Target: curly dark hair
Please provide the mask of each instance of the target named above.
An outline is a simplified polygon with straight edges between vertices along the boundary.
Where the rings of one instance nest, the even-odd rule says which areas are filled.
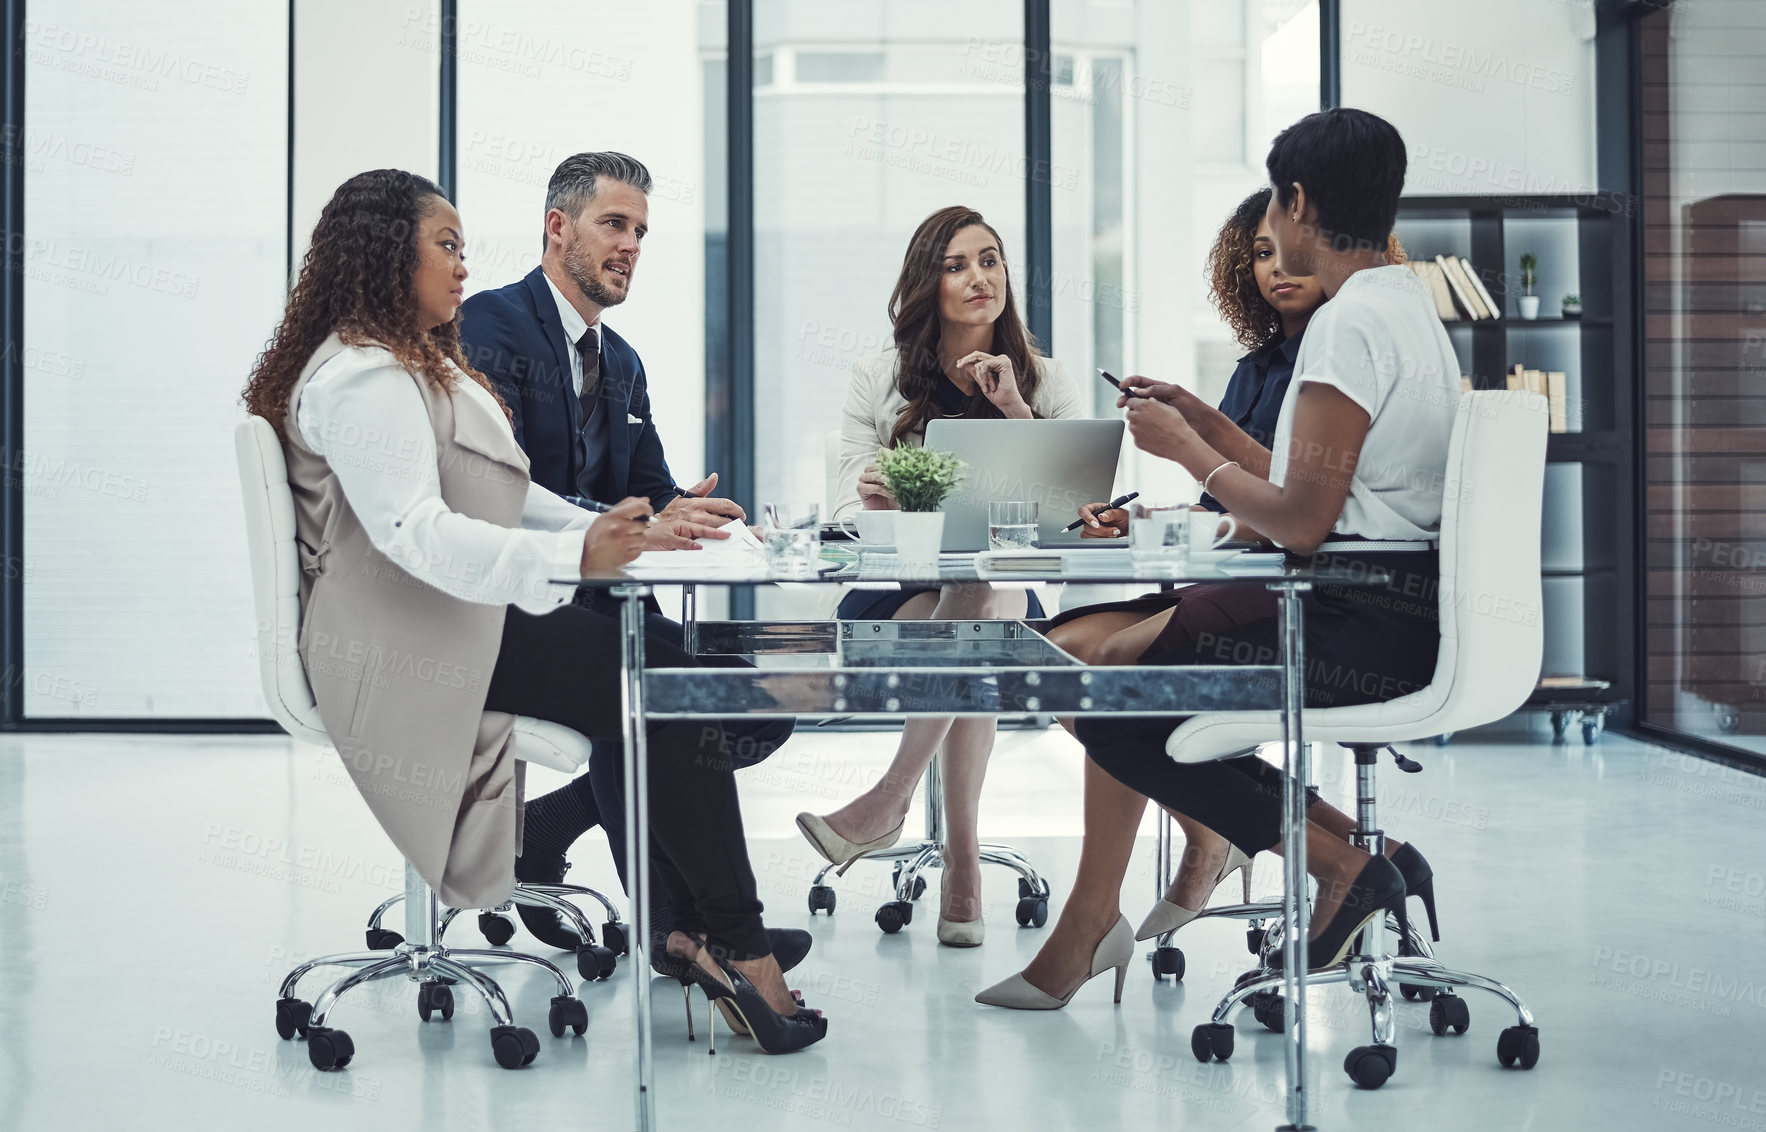
[[[283,435],[290,392],[315,351],[333,331],[350,346],[382,345],[409,373],[423,376],[436,389],[452,389],[463,372],[503,403],[487,380],[467,363],[459,346],[459,317],[425,332],[420,326],[413,278],[418,261],[417,234],[421,220],[443,195],[431,180],[402,170],[379,168],[353,176],[339,187],[321,213],[281,321],[255,365],[242,397],[249,411],[266,419]]]
[[[1220,230],[1207,258],[1211,301],[1231,329],[1236,340],[1248,351],[1263,349],[1282,338],[1282,317],[1262,294],[1254,274],[1254,240],[1272,197],[1272,189],[1266,186],[1250,194],[1235,209]],[[1388,236],[1387,259],[1393,265],[1407,262],[1406,253],[1395,232]]]
[[[906,401],[892,429],[889,446],[895,447],[934,416],[933,397],[941,375],[937,357],[941,331],[939,300],[945,250],[957,233],[970,226],[985,227],[999,250],[1000,263],[1005,264],[1004,241],[979,212],[965,206],[948,206],[929,215],[917,228],[910,241],[888,307],[897,353],[896,387]],[[1009,279],[1003,309],[995,322],[992,349],[1010,359],[1025,403],[1032,404],[1041,380],[1033,360],[1040,355],[1017,310]],[[1003,413],[977,389],[963,415],[967,418],[1001,418]]]

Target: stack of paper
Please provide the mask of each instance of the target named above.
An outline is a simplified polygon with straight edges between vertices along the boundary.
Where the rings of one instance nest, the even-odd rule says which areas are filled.
[[[641,574],[677,572],[731,574],[765,573],[766,569],[764,546],[743,520],[733,520],[720,528],[730,536],[724,539],[701,538],[694,540],[702,549],[688,550],[646,551],[627,566],[628,573]]]

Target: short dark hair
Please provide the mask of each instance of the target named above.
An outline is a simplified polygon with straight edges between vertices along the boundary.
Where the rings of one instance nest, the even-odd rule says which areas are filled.
[[[1265,165],[1278,200],[1285,208],[1294,198],[1293,184],[1300,183],[1317,209],[1317,225],[1338,245],[1357,243],[1384,250],[1395,221],[1407,165],[1405,145],[1397,130],[1386,120],[1365,110],[1336,108],[1308,115],[1281,132],[1272,143]]]
[[[558,208],[574,221],[584,206],[596,194],[598,178],[603,176],[628,185],[647,196],[652,188],[652,178],[646,167],[636,159],[623,153],[606,151],[577,153],[566,158],[556,168],[549,181],[545,205],[546,213]]]

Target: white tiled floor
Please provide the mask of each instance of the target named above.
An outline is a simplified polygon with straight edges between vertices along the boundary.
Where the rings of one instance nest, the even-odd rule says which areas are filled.
[[[0,739],[0,1129],[441,1129],[629,1126],[630,967],[581,992],[592,1016],[586,1039],[544,1040],[540,1059],[520,1073],[494,1067],[481,1009],[464,998],[452,1023],[419,1024],[408,983],[346,1000],[333,1019],[353,1034],[359,1055],[346,1073],[317,1075],[299,1044],[277,1041],[271,1022],[276,981],[298,957],[359,947],[366,911],[399,886],[400,864],[329,757],[274,738],[16,736]],[[1423,1005],[1401,1006],[1399,1073],[1380,1092],[1355,1091],[1339,1068],[1345,1050],[1367,1040],[1362,1006],[1341,988],[1315,992],[1314,1123],[1321,1128],[1542,1129],[1766,1128],[1766,781],[1610,736],[1594,749],[1552,746],[1533,735],[1461,736],[1449,748],[1415,747],[1424,775],[1381,768],[1385,825],[1429,854],[1438,875],[1447,960],[1504,979],[1538,1014],[1544,1056],[1534,1072],[1502,1071],[1493,1055],[1503,1018],[1494,999],[1471,995],[1472,1029],[1465,1037],[1432,1038]],[[1044,934],[1013,925],[1011,877],[990,875],[990,939],[972,952],[937,947],[928,917],[889,937],[871,923],[885,871],[858,865],[841,883],[838,914],[809,919],[803,893],[816,862],[790,826],[798,808],[828,809],[881,770],[892,735],[806,734],[742,780],[753,853],[772,923],[812,927],[817,949],[792,980],[831,1018],[830,1038],[804,1054],[773,1059],[732,1038],[715,1059],[687,1043],[677,988],[657,982],[658,1106],[663,1129],[1270,1128],[1281,1122],[1282,1041],[1243,1016],[1234,1060],[1202,1067],[1188,1053],[1188,1034],[1247,958],[1240,929],[1216,922],[1180,934],[1190,964],[1184,984],[1159,984],[1138,964],[1119,1009],[1101,979],[1061,1012],[1028,1016],[974,1005],[972,991],[1020,968]],[[1004,734],[984,806],[989,837],[1016,842],[1050,875],[1058,902],[1070,884],[1078,843],[1078,751],[1063,735]],[[503,976],[521,1021],[541,1031],[549,988],[534,972]],[[1125,889],[1123,910],[1136,920],[1152,897],[1147,842]],[[572,878],[612,884],[604,840],[592,834]],[[1331,796],[1347,793],[1347,762],[1333,754],[1319,774]],[[1259,860],[1259,888],[1275,883],[1275,861]]]

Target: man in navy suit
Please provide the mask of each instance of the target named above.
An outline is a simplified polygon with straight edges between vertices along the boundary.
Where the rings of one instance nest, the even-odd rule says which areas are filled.
[[[685,490],[675,484],[653,419],[644,366],[631,345],[601,322],[602,313],[627,298],[648,226],[649,173],[641,163],[621,153],[577,153],[560,164],[548,184],[541,264],[517,283],[472,296],[462,307],[461,341],[466,359],[489,378],[510,409],[515,436],[529,457],[532,482],[594,510],[634,495],[648,497],[659,515],[647,536],[652,550],[699,550],[695,539],[729,537],[717,527],[746,516],[733,501],[711,497],[716,474]],[[626,877],[622,764],[617,745],[596,743],[588,774],[526,805],[523,854],[516,862],[517,879],[558,884],[569,866],[563,853],[584,831],[604,824],[622,880]],[[790,720],[724,724],[732,759],[739,768],[764,758],[792,733]],[[571,950],[577,934],[549,910],[518,906],[524,922],[541,940]],[[807,950],[807,933],[771,931],[779,965],[788,970]],[[681,647],[681,629],[652,606],[646,632]],[[576,600],[600,612],[618,617],[617,605],[603,591],[584,588]],[[652,925],[660,933],[673,921],[664,903],[668,885],[658,883]]]

